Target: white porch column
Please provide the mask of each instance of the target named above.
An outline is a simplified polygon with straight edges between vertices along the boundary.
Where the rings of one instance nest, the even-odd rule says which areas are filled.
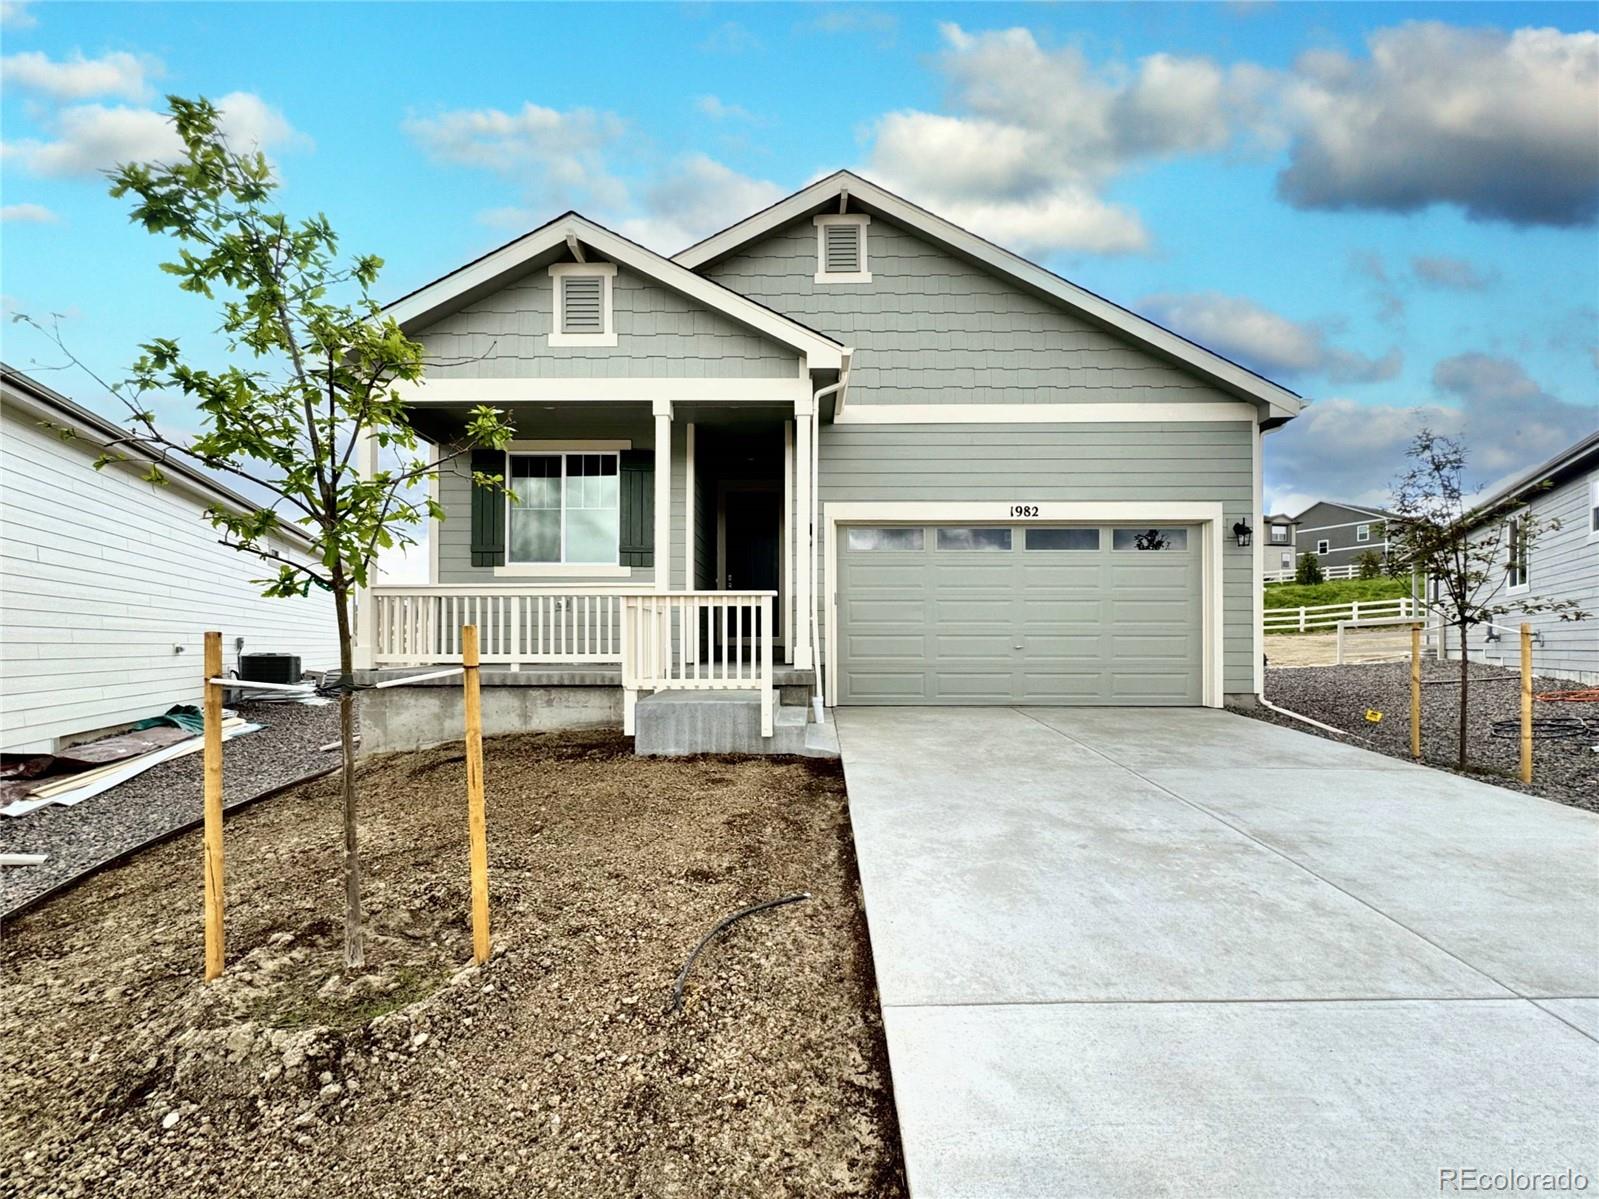
[[[360,589],[355,596],[356,614],[354,632],[353,665],[355,669],[372,669],[375,665],[376,610],[369,586],[378,581],[377,564],[375,557],[368,571],[368,587]],[[368,429],[363,429],[358,438],[355,455],[355,465],[359,478],[371,480],[377,472],[377,441]]]
[[[671,553],[670,536],[671,514],[671,473],[672,401],[657,399],[652,404],[655,428],[654,511],[653,554],[656,592],[665,593],[671,591]]]
[[[696,554],[697,550],[696,471],[696,426],[694,422],[687,422],[685,428],[686,457],[685,462],[685,509],[684,590],[696,590],[697,566]]]
[[[796,558],[795,587],[797,597],[793,665],[800,670],[813,667],[813,650],[811,638],[811,615],[814,610],[815,599],[812,572],[814,536],[812,526],[813,461],[812,446],[812,419],[815,401],[808,397],[795,403],[795,423],[796,443],[794,461],[796,482],[795,491]]]

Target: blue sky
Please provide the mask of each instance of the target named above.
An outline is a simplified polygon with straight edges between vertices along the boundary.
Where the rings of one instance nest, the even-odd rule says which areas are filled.
[[[121,158],[159,154],[166,143],[155,113],[166,91],[224,99],[235,136],[257,140],[278,165],[289,212],[326,211],[350,248],[386,258],[380,298],[399,295],[570,206],[668,253],[836,167],[849,166],[1097,291],[1240,359],[1316,401],[1306,416],[1267,440],[1268,503],[1291,509],[1321,495],[1378,501],[1419,421],[1466,434],[1485,482],[1539,461],[1599,423],[1599,15],[1593,4],[852,5],[5,4],[1,285],[7,311],[62,314],[62,332],[78,354],[114,378],[148,337],[176,335],[216,352],[211,313],[154,269],[168,247],[132,227],[96,172]],[[58,359],[37,336],[8,323],[3,354],[23,370]],[[81,375],[42,375],[92,405],[105,401]]]

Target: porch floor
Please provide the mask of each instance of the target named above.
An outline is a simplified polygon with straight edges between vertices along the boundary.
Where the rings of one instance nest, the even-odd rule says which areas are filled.
[[[572,662],[526,664],[516,671],[503,664],[485,664],[480,669],[480,685],[487,686],[533,687],[554,686],[621,686],[621,668],[619,663]],[[370,683],[434,672],[453,663],[435,663],[408,667],[385,667],[354,672],[357,683]],[[774,686],[779,689],[815,686],[815,671],[774,663]],[[460,687],[459,676],[421,681],[416,686]],[[751,679],[749,689],[754,690],[757,684]]]

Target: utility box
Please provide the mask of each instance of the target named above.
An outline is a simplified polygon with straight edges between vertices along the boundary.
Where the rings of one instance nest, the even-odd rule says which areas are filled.
[[[297,655],[261,653],[257,654],[242,654],[239,658],[239,677],[244,681],[268,683],[289,684],[300,682],[302,674],[301,658]]]

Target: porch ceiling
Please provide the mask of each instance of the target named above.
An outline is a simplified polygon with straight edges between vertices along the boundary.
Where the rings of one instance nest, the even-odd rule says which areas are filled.
[[[652,427],[651,402],[643,399],[637,403],[608,402],[602,403],[564,402],[558,405],[516,404],[503,406],[521,437],[616,436],[623,425],[636,425],[645,430]],[[738,429],[769,428],[794,417],[792,409],[784,405],[752,404],[681,403],[674,406],[673,422],[690,422],[707,429]],[[412,423],[422,437],[433,443],[448,443],[461,437],[468,417],[464,409],[417,406],[409,411]]]

